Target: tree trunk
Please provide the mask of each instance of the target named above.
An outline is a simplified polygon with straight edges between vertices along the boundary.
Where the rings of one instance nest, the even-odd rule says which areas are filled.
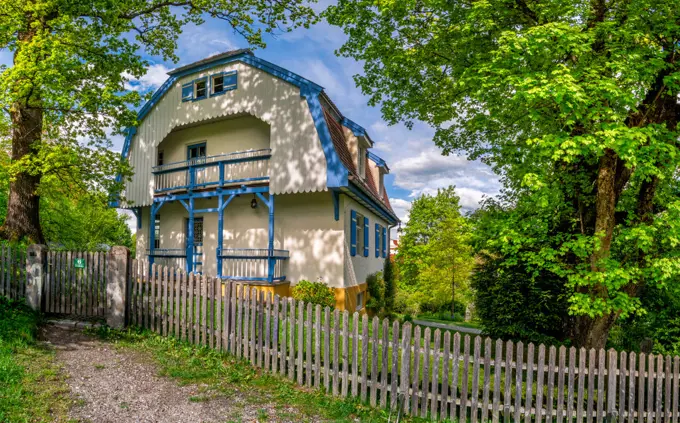
[[[24,170],[15,175],[10,184],[6,221],[0,230],[0,237],[14,241],[25,239],[34,243],[45,243],[40,223],[40,199],[38,193],[38,188],[42,174],[33,168],[28,171]],[[33,87],[24,97],[15,101],[10,111],[10,115],[12,122],[12,148],[11,159],[14,164],[27,155],[35,153],[39,148],[41,141],[43,121],[43,114],[38,87]],[[34,22],[30,19],[25,31],[20,31],[18,35],[19,45],[14,57],[16,63],[21,44],[30,42],[35,34]]]
[[[31,242],[38,243],[44,243],[44,239],[40,224],[40,200],[37,190],[42,175],[23,171],[18,173],[10,184],[10,189],[7,210],[7,215],[4,225],[1,229],[3,238],[14,241],[26,238]],[[16,162],[34,151],[40,145],[42,126],[42,110],[35,108],[28,108],[15,105],[15,109],[11,111],[13,131],[12,136],[12,162]]]
[[[574,331],[572,338],[576,347],[580,348],[582,347],[588,349],[592,348],[599,349],[605,348],[609,333],[615,322],[618,316],[617,312],[608,315],[592,318],[585,316],[576,316]]]

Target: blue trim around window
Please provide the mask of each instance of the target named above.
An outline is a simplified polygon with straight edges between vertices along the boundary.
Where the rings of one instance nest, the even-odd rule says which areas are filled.
[[[368,217],[364,216],[364,249],[363,253],[364,257],[368,257],[369,255],[369,221]]]
[[[234,71],[220,72],[212,74],[209,76],[211,88],[210,97],[214,97],[222,95],[230,91],[237,89],[238,85],[238,73],[235,69]],[[223,90],[217,93],[213,93],[211,89],[214,89],[214,84],[213,82],[214,78],[219,76],[223,76]]]
[[[375,257],[378,258],[380,257],[380,230],[381,226],[377,222],[375,225]]]
[[[210,91],[210,83],[209,79],[206,75],[205,77],[197,78],[192,81],[192,82],[194,89],[193,97],[192,101],[199,101],[208,98],[208,95]],[[196,83],[201,81],[205,81],[206,85],[205,90],[205,94],[199,98],[196,94],[197,89],[196,87]]]

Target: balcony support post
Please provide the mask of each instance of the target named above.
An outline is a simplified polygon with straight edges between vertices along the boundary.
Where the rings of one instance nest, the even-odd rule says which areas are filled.
[[[273,284],[274,274],[274,270],[276,262],[274,257],[274,198],[275,198],[274,194],[270,194],[268,204],[269,217],[268,248],[268,282]]]
[[[223,235],[223,228],[224,224],[223,220],[224,216],[224,209],[223,205],[224,201],[224,196],[221,192],[218,197],[218,222],[217,245],[217,274],[220,279],[222,276],[222,259]],[[220,166],[220,180],[222,180],[222,166]]]
[[[189,218],[187,232],[187,272],[190,273],[195,269],[193,269],[194,259],[194,200],[193,196],[189,198],[189,205],[188,210]]]

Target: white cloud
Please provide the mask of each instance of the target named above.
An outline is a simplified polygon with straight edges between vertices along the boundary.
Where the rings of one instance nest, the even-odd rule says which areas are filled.
[[[133,78],[131,75],[127,74],[123,75],[130,80],[125,85],[125,89],[133,91],[146,92],[149,90],[154,90],[161,86],[168,78],[167,72],[170,70],[165,65],[161,64],[153,64],[147,68],[147,71],[145,75],[138,79]]]

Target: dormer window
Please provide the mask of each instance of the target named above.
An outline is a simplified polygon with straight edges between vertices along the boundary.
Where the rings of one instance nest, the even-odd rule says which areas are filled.
[[[194,99],[197,100],[204,98],[207,96],[207,80],[204,78],[205,79],[201,79],[194,81]]]
[[[214,75],[212,78],[212,94],[218,94],[223,92],[224,90],[224,77],[221,73],[220,75]]]

